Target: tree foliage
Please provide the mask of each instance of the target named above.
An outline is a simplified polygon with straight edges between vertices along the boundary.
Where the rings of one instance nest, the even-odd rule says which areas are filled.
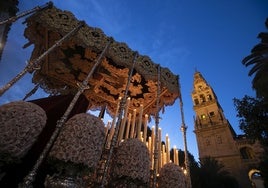
[[[253,76],[254,74],[254,77],[252,81],[252,85],[253,89],[255,89],[257,97],[263,97],[265,102],[268,103],[268,32],[263,32],[259,33],[258,38],[261,40],[260,43],[253,47],[252,51],[251,49],[251,54],[246,57],[242,60],[242,62],[246,67],[251,66],[251,68],[249,72],[249,76]],[[267,17],[265,24],[267,29],[268,29],[268,19]]]
[[[265,151],[264,156],[260,164],[260,168],[262,176],[267,187],[268,184],[268,172],[267,170],[268,158],[266,157],[268,153],[267,151],[268,145],[268,32],[261,32],[258,36],[260,43],[253,47],[250,54],[241,61],[246,67],[251,66],[251,68],[249,72],[249,76],[254,76],[252,82],[252,87],[256,92],[257,98],[246,96],[240,100],[235,98],[234,103],[236,109],[238,113],[237,116],[239,119],[239,125],[241,130],[245,133],[247,137],[255,140],[259,140],[264,147]],[[268,28],[268,17],[265,23],[267,30]]]
[[[238,182],[237,181],[234,177],[232,177],[228,171],[224,170],[224,165],[223,165],[213,158],[209,157],[205,157],[200,163],[200,167],[196,173],[196,178],[195,176],[196,181],[193,182],[193,188],[216,188],[214,187],[221,188],[238,188],[239,186]]]
[[[197,162],[192,154],[188,152],[188,155],[190,167],[191,180],[192,188],[216,188],[214,187],[221,188],[239,188],[238,183],[236,179],[230,175],[228,171],[224,170],[224,166],[216,160],[212,158],[208,157],[203,159],[202,162]],[[185,168],[185,154],[183,150],[179,150],[178,154],[179,156],[179,166]],[[173,160],[173,149],[171,149],[170,152],[171,160]]]
[[[263,98],[256,98],[250,97],[246,95],[241,100],[234,98],[234,104],[237,112],[237,116],[239,119],[239,125],[240,129],[244,132],[247,137],[255,140],[259,140],[264,145],[268,145],[268,104],[263,102]]]

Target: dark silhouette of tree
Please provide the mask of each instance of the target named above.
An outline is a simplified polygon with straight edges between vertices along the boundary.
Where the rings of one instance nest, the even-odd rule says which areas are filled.
[[[240,129],[245,133],[248,138],[258,139],[264,147],[265,151],[263,155],[264,156],[259,166],[260,171],[262,176],[264,180],[264,184],[268,187],[268,169],[267,171],[268,158],[266,157],[268,154],[268,91],[268,32],[261,32],[257,37],[261,40],[260,43],[253,47],[251,54],[244,58],[242,62],[246,67],[251,66],[251,68],[248,74],[250,76],[254,76],[252,83],[252,87],[256,92],[257,98],[253,98],[248,96],[244,96],[244,98],[240,100],[238,99],[234,99],[234,103],[237,111],[238,112],[237,117],[239,117]],[[265,23],[266,28],[268,29],[268,17]]]
[[[185,152],[183,150],[179,149],[178,151],[179,165],[181,167],[185,168]],[[198,168],[198,163],[195,159],[193,155],[188,151],[188,156],[190,167],[191,169],[191,166],[197,166]],[[173,162],[174,161],[174,157],[173,159],[174,154],[174,150],[173,147],[170,151],[170,158]]]
[[[263,146],[264,150],[263,157],[259,165],[259,169],[261,172],[262,177],[264,181],[264,183],[268,188],[268,172],[267,168],[268,162],[268,111],[268,103],[265,103],[263,98],[254,98],[246,95],[240,100],[235,98],[234,100],[234,104],[237,112],[238,112],[237,117],[240,118],[239,121],[239,126],[241,130],[245,133],[246,137],[251,139],[260,141],[260,142]]]
[[[268,146],[268,104],[263,102],[263,98],[254,98],[246,95],[240,100],[235,98],[233,99],[235,107],[237,112],[237,116],[239,119],[239,126],[241,130],[245,133],[246,137],[255,140],[259,140],[263,145]]]
[[[260,163],[259,166],[260,172],[261,170],[261,175],[264,181],[264,186],[267,187],[268,187],[268,167],[267,169],[268,165],[268,158],[267,153],[268,153],[267,151],[265,156],[264,154],[264,157]]]
[[[206,157],[200,162],[200,166],[198,174],[198,179],[199,183],[192,187],[199,188],[237,188],[239,187],[238,183],[234,177],[230,176],[229,172],[225,170],[223,165],[213,158],[209,157]]]
[[[258,38],[261,39],[260,43],[253,47],[252,51],[251,49],[251,54],[246,57],[242,60],[242,62],[246,67],[251,66],[252,66],[249,72],[249,76],[255,75],[252,81],[252,86],[253,88],[256,92],[257,97],[262,97],[264,98],[266,103],[268,103],[268,32],[262,32],[258,34]],[[267,17],[265,24],[267,29],[268,29],[268,19]]]
[[[234,177],[230,176],[229,172],[223,169],[225,167],[213,158],[206,158],[199,163],[195,160],[193,155],[192,154],[188,152],[188,156],[190,165],[190,169],[191,179],[192,188],[239,188],[238,183]],[[179,156],[179,166],[185,168],[185,154],[183,150],[179,150],[178,154]],[[173,162],[173,149],[171,149],[170,152],[171,159]]]

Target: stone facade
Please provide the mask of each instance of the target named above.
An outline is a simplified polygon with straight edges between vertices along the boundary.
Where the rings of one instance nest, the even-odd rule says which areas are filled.
[[[195,118],[195,131],[198,146],[200,162],[204,157],[212,157],[224,165],[225,169],[231,173],[231,175],[237,179],[242,188],[251,187],[248,173],[253,169],[256,169],[260,160],[261,153],[263,151],[259,143],[250,140],[243,136],[237,136],[229,122],[225,117],[222,108],[219,103],[216,95],[213,90],[203,77],[200,72],[195,72],[194,77],[194,87],[192,93],[193,107],[196,115]]]

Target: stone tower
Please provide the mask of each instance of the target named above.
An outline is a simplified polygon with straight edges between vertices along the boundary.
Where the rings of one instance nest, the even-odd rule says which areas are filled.
[[[200,162],[206,157],[212,157],[224,165],[225,169],[231,173],[231,175],[237,179],[241,187],[251,187],[248,174],[251,169],[256,169],[261,153],[261,149],[258,144],[251,141],[242,136],[237,136],[229,122],[225,117],[222,108],[219,103],[216,95],[212,88],[203,77],[200,72],[196,71],[194,74],[194,79],[192,95],[193,104],[193,108],[195,112],[195,131],[198,146]]]

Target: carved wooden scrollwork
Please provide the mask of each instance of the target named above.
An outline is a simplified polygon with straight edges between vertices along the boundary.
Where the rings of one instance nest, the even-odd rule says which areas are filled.
[[[45,14],[44,12],[40,12],[36,14],[38,15],[32,15],[38,17],[38,22],[43,24],[48,28],[53,30],[58,29],[59,32],[64,32],[66,33],[70,31],[75,27],[77,26],[79,22],[74,16],[71,12],[67,11],[60,11],[54,7],[45,10]]]
[[[97,28],[87,27],[89,26],[85,27],[84,27],[79,30],[77,36],[76,36],[80,43],[84,45],[86,47],[90,47],[94,49],[94,50],[98,52],[102,51],[102,50],[107,43],[107,42],[109,39],[103,32],[103,31]]]
[[[128,47],[125,43],[112,43],[108,51],[108,56],[120,65],[127,67],[131,67],[132,62],[134,57],[134,52],[129,48]]]
[[[157,80],[157,67],[158,65],[153,63],[151,59],[147,56],[139,56],[137,59],[138,65],[137,63],[136,69],[139,73],[145,76],[145,78],[155,80]]]
[[[136,51],[131,50],[125,43],[115,41],[110,37],[106,36],[101,29],[91,27],[85,24],[75,35],[49,54],[48,56],[42,63],[41,69],[34,72],[33,83],[40,83],[41,87],[47,92],[51,94],[74,94],[78,87],[76,84],[82,82],[93,66],[95,61],[107,43],[108,39],[112,41],[100,65],[89,80],[88,84],[90,89],[86,90],[84,94],[90,101],[89,109],[97,109],[105,103],[108,113],[114,115],[117,104],[118,97],[123,97],[127,82],[129,71],[131,68],[135,56],[136,63],[134,69],[134,73],[132,77],[128,94],[131,99],[129,109],[130,112],[137,108],[142,104],[145,108],[144,112],[150,115],[154,115],[156,111],[157,75],[159,65],[154,63],[148,56],[139,55]],[[27,27],[24,33],[25,37],[34,45],[34,49],[32,53],[31,59],[37,58],[65,34],[77,26],[79,22],[71,12],[65,11],[53,7],[30,16],[27,20]],[[168,68],[161,68],[161,93],[160,106],[161,110],[165,105],[172,105],[179,95],[179,89],[178,76],[173,74]]]

